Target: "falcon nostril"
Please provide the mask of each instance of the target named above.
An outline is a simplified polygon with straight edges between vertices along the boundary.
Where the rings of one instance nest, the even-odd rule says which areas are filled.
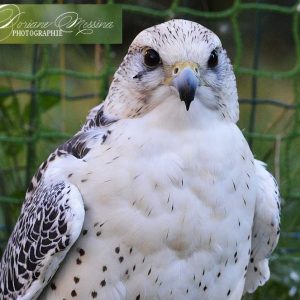
[[[179,72],[179,68],[177,66],[173,71],[173,72],[175,75]]]

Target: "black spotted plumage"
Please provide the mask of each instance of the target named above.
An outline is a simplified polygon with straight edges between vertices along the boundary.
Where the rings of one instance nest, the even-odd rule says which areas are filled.
[[[58,148],[56,152],[59,156],[65,154],[70,154],[79,159],[80,159],[87,155],[90,150],[90,149],[86,144],[88,136],[88,134],[84,133],[79,133],[73,137],[69,140],[60,146]]]
[[[0,266],[0,295],[6,300],[12,300],[21,295],[22,296],[27,292],[36,280],[45,280],[40,276],[45,274],[45,258],[54,256],[67,250],[70,246],[70,226],[66,219],[67,215],[72,213],[73,208],[69,204],[69,197],[70,191],[73,187],[62,180],[51,184],[45,184],[43,177],[49,166],[58,158],[65,156],[72,156],[77,159],[83,159],[90,151],[88,144],[91,140],[101,139],[103,144],[111,133],[111,130],[99,131],[90,131],[95,127],[99,128],[115,122],[110,120],[103,114],[103,110],[100,108],[93,117],[87,119],[81,130],[73,137],[61,145],[43,162],[30,183],[26,193],[26,197],[22,207],[22,210],[1,261]],[[77,264],[82,263],[79,258]],[[73,175],[69,173],[69,178]]]
[[[81,131],[85,132],[95,127],[100,128],[106,127],[111,124],[112,124],[117,121],[117,119],[109,117],[105,114],[104,115],[104,110],[103,105],[99,105],[92,110],[88,116],[86,121],[84,125],[83,126]]]
[[[66,196],[71,187],[64,182],[61,181],[49,186],[42,183],[35,189],[31,197],[26,198],[16,226],[11,236],[1,262],[0,267],[0,292],[4,299],[16,299],[20,292],[25,293],[44,271],[45,261],[45,256],[52,256],[64,250],[69,246],[70,240],[67,221],[68,216],[72,209],[69,205]]]

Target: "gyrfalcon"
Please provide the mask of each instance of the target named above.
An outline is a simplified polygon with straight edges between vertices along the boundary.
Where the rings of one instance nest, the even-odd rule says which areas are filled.
[[[128,300],[238,300],[247,292],[252,292],[269,279],[268,258],[278,242],[280,201],[276,181],[266,170],[262,162],[255,160],[243,135],[237,126],[239,111],[236,82],[231,63],[217,36],[210,30],[194,22],[177,19],[143,30],[134,40],[113,79],[105,101],[90,112],[84,125],[72,138],[62,145],[41,165],[28,188],[20,216],[10,238],[0,266],[0,298],[24,300],[41,299],[51,300],[76,299]]]

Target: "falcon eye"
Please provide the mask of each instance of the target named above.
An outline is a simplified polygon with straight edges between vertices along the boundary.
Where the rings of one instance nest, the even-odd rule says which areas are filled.
[[[157,66],[161,61],[161,59],[159,55],[155,50],[151,49],[147,49],[144,54],[144,61],[145,65],[152,68]]]
[[[218,54],[216,49],[214,49],[211,53],[209,58],[207,64],[209,68],[213,68],[217,66],[218,62]]]

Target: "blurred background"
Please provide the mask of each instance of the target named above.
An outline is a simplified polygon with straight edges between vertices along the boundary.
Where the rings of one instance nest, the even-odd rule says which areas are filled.
[[[300,0],[267,0],[257,1],[235,0],[162,0],[158,1],[146,0],[134,0],[130,1],[107,1],[123,5],[123,44],[116,45],[0,45],[0,70],[0,257],[19,213],[26,189],[36,169],[58,145],[76,132],[83,123],[89,110],[105,98],[113,73],[126,53],[129,45],[136,34],[145,28],[173,18],[183,18],[195,21],[213,30],[221,39],[233,63],[237,79],[241,111],[239,124],[255,154],[256,158],[267,162],[270,170],[275,176],[280,185],[282,197],[282,232],[279,245],[271,258],[271,280],[253,295],[247,295],[244,299],[265,299],[269,300],[300,299],[300,40]],[[3,1],[7,3],[108,3],[105,1]]]

